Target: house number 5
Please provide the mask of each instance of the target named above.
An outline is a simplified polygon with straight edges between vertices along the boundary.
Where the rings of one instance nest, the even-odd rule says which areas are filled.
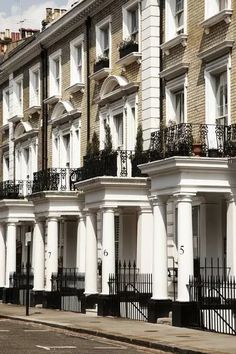
[[[183,255],[184,253],[184,246],[182,244],[180,247],[180,255]]]

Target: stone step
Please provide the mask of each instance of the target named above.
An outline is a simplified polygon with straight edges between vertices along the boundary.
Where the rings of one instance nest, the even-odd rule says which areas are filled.
[[[158,318],[157,320],[157,324],[161,324],[168,325],[172,326],[172,319],[168,317],[163,317],[165,318]]]

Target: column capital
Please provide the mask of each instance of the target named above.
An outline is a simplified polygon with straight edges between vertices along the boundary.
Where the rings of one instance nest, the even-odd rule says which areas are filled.
[[[9,226],[15,226],[16,227],[17,226],[17,222],[10,221],[6,223],[8,227]]]
[[[79,221],[85,219],[86,217],[86,213],[83,209],[83,211],[80,211],[78,214],[78,219]]]
[[[236,204],[236,193],[230,193],[225,196],[227,203],[231,203],[235,202]]]
[[[169,197],[165,195],[154,195],[149,197],[149,200],[152,205],[152,206],[156,206],[165,205],[166,204],[168,199],[169,199]]]
[[[47,218],[47,222],[58,222],[59,220],[59,218],[54,216],[55,217],[49,217]]]
[[[96,215],[97,211],[96,210],[91,208],[86,208],[88,209],[84,209],[84,215],[87,216],[92,215]]]
[[[187,202],[192,203],[193,199],[196,195],[196,193],[177,193],[173,195],[176,199],[177,203],[180,202]]]
[[[117,209],[115,207],[107,206],[102,206],[100,209],[101,212],[104,213],[115,213],[115,209]]]

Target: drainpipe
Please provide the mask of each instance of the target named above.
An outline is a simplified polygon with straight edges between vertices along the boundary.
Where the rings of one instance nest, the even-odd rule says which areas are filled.
[[[164,0],[160,0],[159,4],[160,8],[159,10],[160,12],[160,27],[159,25],[160,31],[159,35],[160,37],[160,44],[164,43],[163,42],[163,22],[164,4]],[[163,121],[163,97],[164,93],[163,86],[163,81],[161,77],[159,78],[160,92],[160,123],[164,122]],[[163,69],[163,53],[161,47],[159,48],[160,58],[160,73]]]
[[[89,142],[90,138],[90,35],[91,23],[91,19],[88,15],[86,22],[85,20],[86,30],[86,69],[87,85],[86,89],[87,95],[87,142]]]
[[[48,96],[48,65],[47,61],[48,55],[47,56],[47,51],[42,45],[41,54],[41,67],[42,87],[42,100],[41,104],[42,108],[42,170],[46,170],[47,168],[48,153],[47,144],[47,136],[48,116],[48,110],[47,106],[44,102],[44,101]]]

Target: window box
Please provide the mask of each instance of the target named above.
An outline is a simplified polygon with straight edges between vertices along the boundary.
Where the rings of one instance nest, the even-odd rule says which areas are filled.
[[[100,58],[95,62],[94,67],[94,73],[101,70],[105,68],[109,68],[109,59],[107,57],[104,57]]]
[[[138,52],[139,47],[138,43],[137,43],[133,41],[125,41],[123,42],[122,42],[119,49],[120,57],[121,58],[122,58],[129,54],[134,52]]]

